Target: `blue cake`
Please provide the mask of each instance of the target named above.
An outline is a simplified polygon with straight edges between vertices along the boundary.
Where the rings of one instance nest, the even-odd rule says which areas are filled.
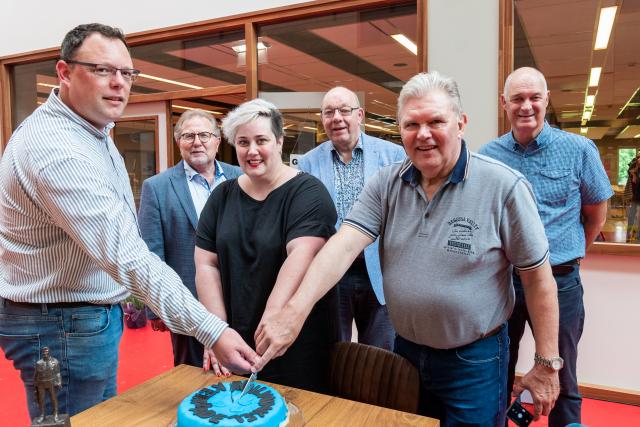
[[[251,384],[247,392],[242,398],[238,399],[246,382],[247,381],[221,382],[199,390],[186,397],[178,407],[177,427],[220,426],[254,426],[279,427],[287,425],[289,416],[287,406],[283,397],[273,388],[264,384],[255,382]]]

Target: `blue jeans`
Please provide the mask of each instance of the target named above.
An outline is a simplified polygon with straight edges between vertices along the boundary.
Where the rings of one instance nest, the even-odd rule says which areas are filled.
[[[70,308],[52,308],[44,304],[19,304],[0,298],[0,344],[7,359],[12,360],[15,368],[19,370],[25,388],[29,413],[32,419],[40,414],[34,386],[34,378],[36,361],[41,358],[42,347],[49,347],[50,355],[59,360],[63,388],[57,389],[59,413],[73,415],[116,395],[117,387],[116,379],[118,360],[118,348],[123,329],[123,317],[120,305],[106,306],[88,305]],[[46,398],[47,414],[53,413],[50,402]]]
[[[337,285],[339,301],[338,319],[339,341],[351,341],[352,331],[352,323],[354,319],[358,333],[358,342],[392,351],[395,337],[395,331],[391,323],[386,306],[379,303],[371,285],[364,259],[356,259]]]
[[[420,380],[420,395],[419,414],[441,419],[441,426],[473,426],[492,427],[505,425],[508,352],[509,345],[506,325],[502,325],[496,333],[461,347],[450,349],[437,349],[411,342],[397,335],[395,345],[395,352],[409,360],[419,370]]]
[[[558,289],[559,315],[559,352],[564,361],[564,368],[559,372],[560,386],[560,395],[550,414],[548,421],[550,427],[565,427],[568,423],[581,423],[581,408],[582,398],[579,392],[576,373],[577,347],[582,334],[585,314],[583,302],[583,290],[579,273],[579,265],[576,264],[571,273],[563,275],[554,275]],[[509,379],[508,390],[511,392],[515,375],[515,368],[518,357],[519,343],[523,335],[526,323],[530,323],[529,315],[527,310],[521,281],[519,275],[513,275],[516,295],[516,303],[513,314],[508,323],[511,343],[510,352]]]

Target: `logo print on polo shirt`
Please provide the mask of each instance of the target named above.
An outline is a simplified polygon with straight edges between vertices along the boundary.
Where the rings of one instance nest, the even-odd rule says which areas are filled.
[[[454,217],[447,222],[449,229],[449,234],[447,242],[444,248],[447,252],[464,255],[473,255],[475,254],[473,246],[474,234],[475,231],[479,230],[479,227],[476,222],[469,218],[465,217]]]

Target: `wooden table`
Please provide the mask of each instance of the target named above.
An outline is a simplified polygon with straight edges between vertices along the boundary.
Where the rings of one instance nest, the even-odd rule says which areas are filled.
[[[177,407],[186,396],[199,389],[223,380],[228,381],[243,380],[237,376],[221,379],[210,373],[205,373],[199,368],[184,365],[180,365],[121,394],[72,417],[71,421],[72,427],[93,426],[160,426],[164,427],[173,426],[176,421]],[[307,426],[397,426],[401,425],[435,427],[439,426],[439,420],[353,401],[274,384],[270,384],[282,394],[286,400],[292,402],[301,410]]]

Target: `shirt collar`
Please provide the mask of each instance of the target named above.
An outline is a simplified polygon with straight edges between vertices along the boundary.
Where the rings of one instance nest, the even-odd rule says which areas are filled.
[[[552,142],[552,128],[545,119],[542,129],[536,137],[527,144],[526,149],[515,139],[513,135],[513,131],[510,131],[507,135],[507,142],[511,147],[515,151],[530,151],[534,149],[542,148]]]
[[[183,161],[185,173],[189,181],[192,181],[196,175],[202,175],[194,169],[185,161]],[[225,177],[226,178],[223,170],[220,164],[217,160],[214,160],[215,170],[215,178],[216,180],[221,177]]]
[[[470,164],[471,156],[464,140],[461,140],[461,148],[460,155],[452,171],[447,180],[453,184],[457,184],[467,179],[470,171]],[[420,181],[420,173],[408,158],[404,162],[399,172],[399,177],[414,187],[418,185]]]
[[[111,130],[115,125],[114,121],[109,123],[101,130],[99,130],[74,111],[59,98],[59,88],[54,88],[49,96],[46,106],[54,113],[64,116],[80,126],[92,134],[97,138],[103,138],[108,135]]]
[[[355,153],[356,149],[363,150],[363,133],[360,133],[360,135],[358,141],[356,145],[352,150],[352,154]],[[340,154],[333,144],[333,141],[331,144],[331,151],[338,155],[340,158]]]

